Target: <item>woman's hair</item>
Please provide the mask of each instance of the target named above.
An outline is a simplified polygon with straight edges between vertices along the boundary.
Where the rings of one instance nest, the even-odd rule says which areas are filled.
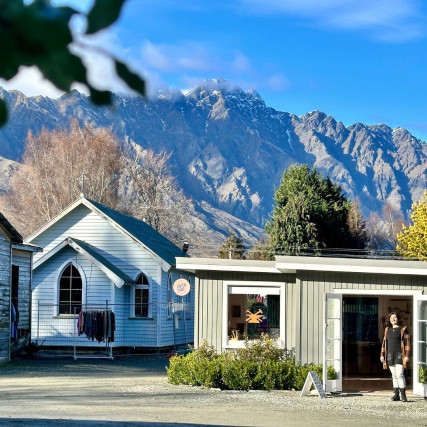
[[[401,318],[398,312],[393,311],[389,313],[386,319],[385,326],[388,327],[392,327],[392,325],[390,321],[390,317],[393,315],[396,315],[398,323],[399,326],[401,323]]]

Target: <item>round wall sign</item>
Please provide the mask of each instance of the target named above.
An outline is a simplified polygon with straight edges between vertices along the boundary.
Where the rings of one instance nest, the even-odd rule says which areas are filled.
[[[190,284],[186,279],[180,278],[175,281],[173,285],[173,289],[175,293],[179,296],[183,296],[187,295],[190,291]]]

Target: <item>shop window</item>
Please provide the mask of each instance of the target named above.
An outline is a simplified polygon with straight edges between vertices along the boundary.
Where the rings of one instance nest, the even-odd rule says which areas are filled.
[[[233,347],[233,343],[260,339],[263,334],[275,339],[280,339],[280,315],[281,313],[280,288],[253,288],[230,286],[228,289],[227,315],[228,327],[227,336],[229,345]]]

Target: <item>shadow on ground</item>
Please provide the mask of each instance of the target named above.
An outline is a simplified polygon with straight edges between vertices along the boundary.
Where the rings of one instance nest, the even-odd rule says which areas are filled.
[[[76,419],[72,420],[64,419],[47,419],[25,418],[0,418],[0,425],[5,426],[10,426],[14,427],[19,426],[36,426],[40,427],[51,426],[70,426],[93,427],[97,426],[116,427],[134,426],[147,427],[196,427],[205,426],[206,424],[181,423],[149,422],[133,422],[129,421],[125,422],[110,422],[103,420],[82,420]],[[233,427],[228,425],[215,425],[209,424],[209,427]]]

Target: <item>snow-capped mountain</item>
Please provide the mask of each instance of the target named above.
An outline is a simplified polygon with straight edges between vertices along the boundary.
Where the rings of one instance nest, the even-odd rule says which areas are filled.
[[[413,202],[418,201],[427,187],[427,144],[415,138],[404,128],[393,129],[384,124],[370,126],[358,123],[348,127],[322,112],[316,111],[299,116],[268,107],[256,91],[245,91],[217,78],[184,93],[176,90],[163,91],[150,100],[115,96],[114,107],[96,108],[84,94],[74,91],[55,100],[44,97],[26,97],[20,92],[0,90],[0,94],[9,104],[10,118],[8,124],[0,130],[0,156],[17,161],[22,154],[27,132],[38,133],[42,127],[49,129],[68,126],[70,117],[76,117],[82,123],[93,123],[98,126],[110,126],[121,140],[130,139],[143,146],[150,147],[157,151],[163,149],[174,152],[172,157],[179,183],[192,198],[213,207],[217,215],[224,211],[242,220],[263,228],[272,208],[274,189],[279,183],[284,170],[294,163],[307,163],[339,183],[350,198],[358,198],[365,216],[374,211],[379,211],[386,200],[407,215]]]

